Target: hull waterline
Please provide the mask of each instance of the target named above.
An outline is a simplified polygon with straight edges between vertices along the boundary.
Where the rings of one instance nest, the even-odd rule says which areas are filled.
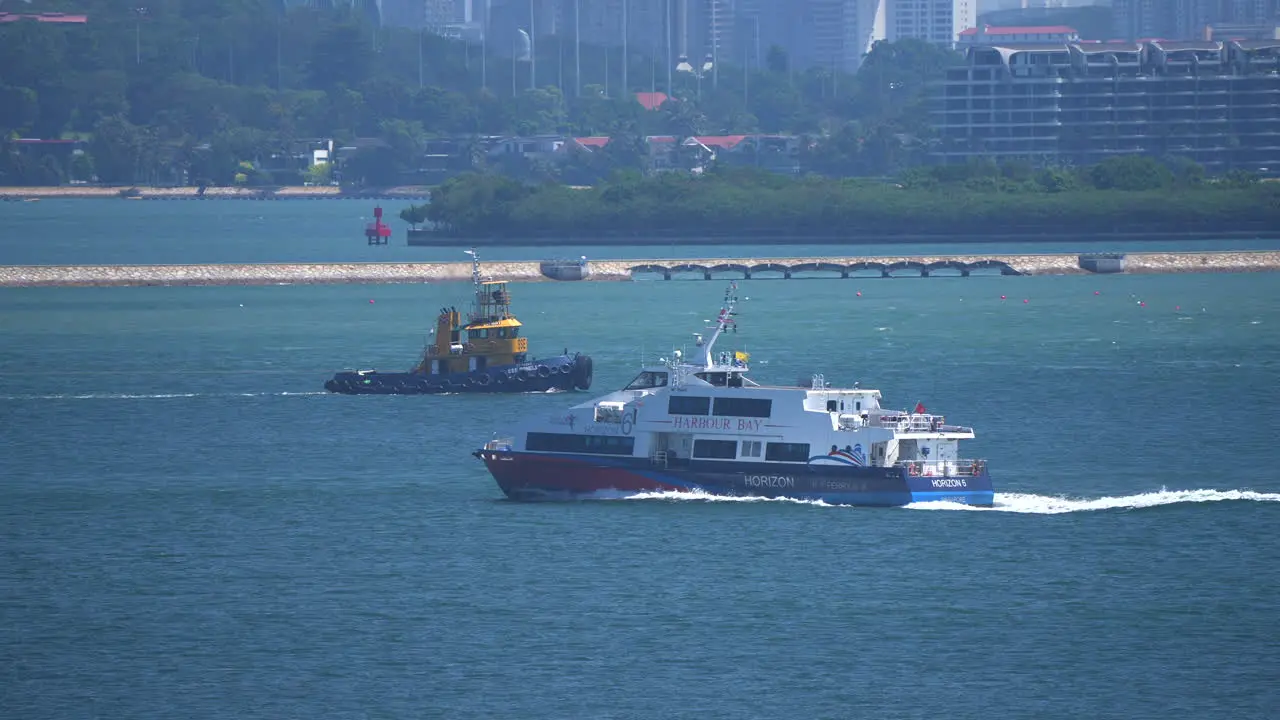
[[[497,450],[479,450],[473,454],[483,461],[506,496],[518,501],[547,501],[610,498],[656,492],[690,492],[719,496],[785,498],[821,501],[832,504],[887,507],[941,501],[988,507],[994,503],[994,492],[990,474],[985,464],[977,474],[949,476],[912,476],[902,467],[840,467],[809,465],[786,467],[773,463],[695,461],[679,466],[657,467],[646,458],[549,455]]]
[[[431,374],[418,372],[396,373],[381,373],[374,371],[351,371],[337,373],[323,385],[329,392],[345,394],[390,395],[410,395],[464,393],[512,393],[587,390],[591,385],[593,372],[591,357],[578,354],[527,362],[516,365],[500,366],[463,373]]]

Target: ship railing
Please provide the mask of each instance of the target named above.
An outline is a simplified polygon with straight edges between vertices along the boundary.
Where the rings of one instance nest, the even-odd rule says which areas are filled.
[[[664,468],[668,466],[669,457],[667,451],[663,450],[658,450],[651,453],[650,458],[652,464]]]
[[[489,451],[510,451],[514,449],[514,439],[509,438],[495,438],[485,443],[484,450]]]
[[[872,427],[881,427],[901,432],[972,432],[972,428],[947,424],[943,415],[904,413],[906,414],[889,414],[868,418],[868,425]]]
[[[982,475],[986,466],[986,461],[979,459],[960,459],[945,461],[901,461],[896,464],[901,467],[911,476],[938,477],[974,477]]]

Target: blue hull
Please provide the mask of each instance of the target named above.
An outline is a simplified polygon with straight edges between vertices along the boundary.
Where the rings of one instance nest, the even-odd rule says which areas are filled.
[[[588,355],[576,354],[534,360],[512,365],[496,366],[464,373],[432,374],[414,372],[400,373],[382,373],[375,371],[346,371],[335,374],[323,387],[331,392],[345,394],[409,395],[458,393],[509,393],[584,390],[589,389],[592,379],[592,361]]]
[[[822,501],[832,504],[890,507],[922,502],[942,501],[989,507],[995,502],[991,475],[984,465],[979,474],[940,477],[912,476],[899,467],[863,467],[731,461],[687,461],[679,465],[659,466],[645,458],[482,450],[473,453],[484,462],[505,494],[515,500],[568,500],[614,497],[654,492],[699,492],[712,495],[764,497]]]

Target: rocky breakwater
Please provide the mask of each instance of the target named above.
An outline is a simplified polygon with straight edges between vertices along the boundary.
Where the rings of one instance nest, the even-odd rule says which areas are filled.
[[[276,284],[297,284],[469,282],[471,270],[469,263],[365,263],[154,265],[0,266],[0,286],[17,287],[59,286],[271,285]],[[592,261],[590,280],[630,280],[633,268],[658,265],[670,268],[685,265],[713,268],[729,265],[752,267],[767,264],[775,268],[817,263],[850,266],[859,263],[895,264],[903,261],[920,265],[945,262],[970,264],[985,261],[999,261],[1023,275],[1063,275],[1084,273],[1075,254],[986,256],[980,255],[933,256],[774,258],[701,258],[658,260],[614,260]],[[1240,272],[1280,271],[1280,251],[1237,251],[1233,252],[1127,253],[1125,273]],[[485,262],[484,277],[519,282],[553,282],[543,275],[537,261]]]
[[[467,280],[470,272],[468,265],[451,263],[327,263],[323,264],[247,264],[177,265],[43,266],[0,266],[0,286],[157,286],[311,284],[364,283],[413,283]],[[538,275],[536,264],[531,273]]]
[[[471,281],[470,263],[298,263],[262,264],[0,266],[0,287],[79,286],[159,286],[319,284],[372,284]],[[484,262],[484,278],[524,282],[552,281],[542,274],[538,261]],[[593,271],[592,280],[629,280],[629,272],[624,270],[620,275]]]
[[[1242,251],[1238,252],[1136,253],[1130,253],[1126,255],[1125,273],[1249,272],[1267,272],[1280,271],[1280,251]]]

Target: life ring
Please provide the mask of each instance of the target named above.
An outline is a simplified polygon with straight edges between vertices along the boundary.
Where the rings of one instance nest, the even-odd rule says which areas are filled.
[[[919,476],[920,472],[920,467],[916,464],[912,463],[907,466],[910,476]]]
[[[548,366],[544,365],[540,365],[537,369],[537,374],[539,377],[546,378],[550,376],[551,370]]]

